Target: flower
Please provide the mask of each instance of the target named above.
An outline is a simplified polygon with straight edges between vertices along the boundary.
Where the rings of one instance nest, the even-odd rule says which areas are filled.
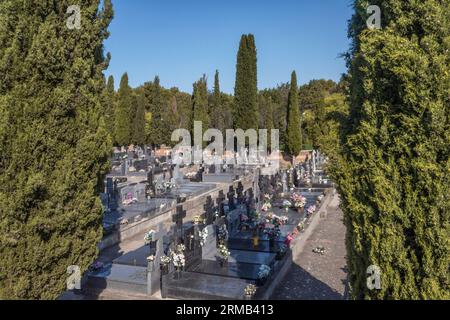
[[[161,257],[161,263],[164,265],[168,265],[170,263],[171,259],[169,256],[164,255],[164,256]]]
[[[218,247],[218,254],[221,259],[226,260],[229,258],[230,254],[231,254],[226,245],[222,244],[221,243]]]
[[[146,233],[144,238],[145,242],[146,245],[150,244],[153,240],[153,236],[156,231],[152,229],[153,230],[150,230]]]
[[[249,284],[249,286],[248,284],[244,290],[245,296],[250,297],[254,296],[256,292],[257,289],[255,285],[251,284]]]
[[[208,229],[205,228],[201,231],[199,231],[200,243],[201,246],[203,247],[206,243],[206,241],[208,237]]]
[[[195,217],[194,215],[193,221],[195,225],[199,225],[201,222],[202,221],[201,216],[197,215]]]
[[[152,262],[155,260],[155,256],[153,255],[151,255],[147,257],[147,261]]]
[[[258,279],[266,279],[269,275],[271,271],[271,268],[269,266],[265,265],[261,265],[260,267],[257,275]]]
[[[294,207],[297,208],[303,208],[305,206],[306,202],[306,198],[300,194],[296,193],[295,193],[291,195],[291,199],[294,204]]]
[[[312,205],[308,207],[307,212],[309,214],[313,214],[316,210],[316,206],[314,205]]]

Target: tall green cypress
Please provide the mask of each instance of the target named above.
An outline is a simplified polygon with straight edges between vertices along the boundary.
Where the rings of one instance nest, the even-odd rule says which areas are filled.
[[[104,88],[103,70],[108,66],[108,60],[103,57],[103,42],[108,36],[107,28],[112,18],[113,13],[110,0],[105,0],[103,10],[99,10],[100,0],[82,0],[81,15],[81,29],[69,29],[66,24],[68,6],[81,1],[0,1],[0,138],[0,299],[54,299],[66,289],[67,270],[70,265],[78,266],[83,273],[97,256],[97,245],[102,235],[102,208],[98,193],[102,186],[103,177],[107,170],[111,145],[102,115],[102,92]]]
[[[116,104],[115,96],[114,79],[112,75],[108,77],[108,78],[105,90],[104,114],[104,116],[106,127],[112,138],[114,138],[114,130],[115,122],[114,118],[115,108],[115,102]]]
[[[143,94],[135,93],[133,99],[135,111],[132,127],[133,135],[133,143],[139,145],[144,145],[146,137],[145,134],[145,106]]]
[[[151,130],[150,143],[154,145],[161,145],[165,138],[163,134],[164,130],[163,125],[163,116],[165,104],[163,103],[162,94],[162,89],[160,85],[160,81],[159,76],[155,76],[154,80],[152,84],[151,100],[150,107],[150,111],[152,114],[152,123]]]
[[[218,129],[222,131],[225,129],[224,124],[225,111],[222,105],[222,101],[220,89],[219,78],[219,73],[216,69],[214,81],[214,89],[212,99],[212,106],[210,114],[211,123],[211,127],[214,128]]]
[[[286,152],[291,156],[297,156],[301,150],[302,145],[301,136],[300,113],[299,109],[298,96],[298,92],[297,79],[295,71],[293,71],[291,77],[290,89],[289,94],[287,110],[287,119],[286,142]]]
[[[350,117],[348,125],[344,133],[342,166],[333,173],[338,183],[347,229],[347,253],[351,293],[354,298],[381,299],[450,299],[449,253],[450,175],[450,125],[449,121],[450,107],[449,93],[450,89],[450,2],[434,0],[412,1],[401,0],[375,1],[371,3],[380,6],[382,14],[382,30],[369,30],[365,25],[368,17],[366,13],[367,1],[356,0],[354,4],[356,11],[350,25],[350,32],[353,42],[352,49],[349,53],[350,79]],[[367,284],[367,268],[372,265],[379,266],[381,273],[381,290],[369,290]]]
[[[205,74],[203,77],[193,84],[193,94],[192,98],[193,108],[192,106],[193,113],[192,126],[194,123],[194,121],[201,121],[202,123],[203,131],[205,131],[209,128],[210,124],[210,120],[208,112],[208,99],[207,82]]]
[[[249,34],[250,35],[242,35],[237,56],[236,74],[235,93],[235,106],[233,112],[233,117],[234,127],[245,130],[250,129],[258,129],[259,116],[257,106],[257,61],[255,41],[253,35]]]
[[[121,79],[119,90],[118,89],[117,102],[115,116],[115,139],[118,145],[124,146],[130,144],[132,141],[132,124],[134,112],[132,112],[133,102],[132,91],[128,84],[128,76],[126,72]]]

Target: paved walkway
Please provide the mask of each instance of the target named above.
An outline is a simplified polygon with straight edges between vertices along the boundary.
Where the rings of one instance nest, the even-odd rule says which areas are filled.
[[[272,298],[282,300],[337,300],[344,299],[346,295],[346,280],[347,278],[345,256],[346,252],[345,243],[345,227],[342,221],[343,216],[342,211],[338,208],[339,202],[337,193],[335,198],[331,201],[328,208],[326,217],[322,218],[311,236],[306,242],[305,248],[295,260],[285,277],[273,294]],[[320,246],[325,247],[326,251],[323,256],[312,251]]]

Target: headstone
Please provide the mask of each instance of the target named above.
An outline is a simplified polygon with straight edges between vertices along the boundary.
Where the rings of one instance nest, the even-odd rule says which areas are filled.
[[[156,232],[153,235],[152,240],[156,242],[156,250],[153,261],[148,261],[147,274],[147,291],[149,295],[152,295],[158,291],[161,287],[161,275],[160,262],[161,258],[164,253],[163,238],[165,234],[162,223],[158,224]]]
[[[224,194],[222,190],[220,190],[218,196],[216,200],[216,202],[218,209],[219,212],[219,216],[223,216],[224,214],[224,203],[225,199],[226,199]]]
[[[202,260],[215,260],[215,256],[217,248],[217,241],[216,230],[215,226],[210,224],[206,226],[202,231],[206,230],[207,234],[207,236],[204,242],[202,249]]]
[[[206,221],[206,225],[213,224],[213,223],[215,219],[215,208],[214,203],[211,196],[209,195],[206,200],[206,203],[204,204],[205,216]]]
[[[244,188],[242,182],[239,182],[236,190],[237,194],[237,202],[239,205],[244,203],[245,199],[244,192]]]

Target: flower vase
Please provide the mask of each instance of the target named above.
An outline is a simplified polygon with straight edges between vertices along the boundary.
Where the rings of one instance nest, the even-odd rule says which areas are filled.
[[[178,280],[182,278],[182,274],[181,270],[182,272],[181,268],[176,268],[175,273],[175,279]]]

